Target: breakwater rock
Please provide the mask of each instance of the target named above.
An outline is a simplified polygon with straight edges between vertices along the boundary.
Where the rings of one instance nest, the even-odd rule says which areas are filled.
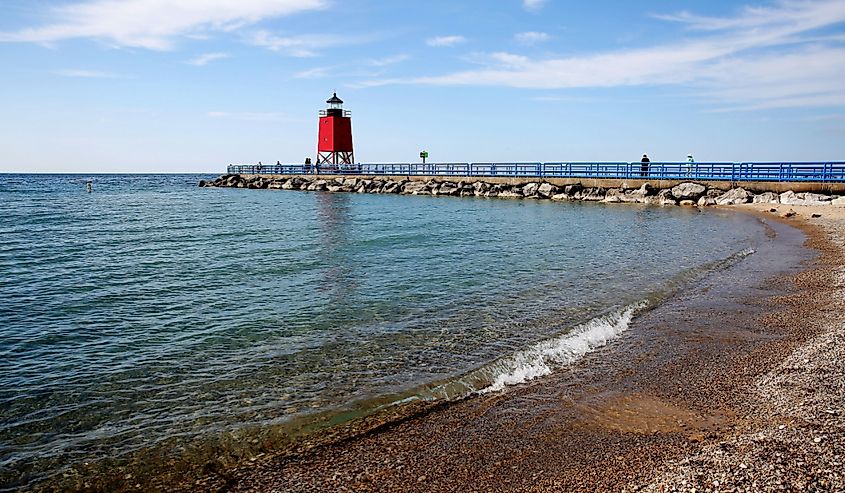
[[[678,205],[697,206],[732,205],[752,202],[757,203],[795,205],[845,205],[845,196],[787,191],[782,193],[766,192],[755,194],[740,187],[717,188],[694,182],[683,182],[669,188],[656,188],[645,182],[638,188],[619,188],[585,187],[578,183],[562,186],[538,180],[515,184],[491,183],[478,179],[455,180],[443,179],[414,180],[400,177],[370,176],[357,177],[316,175],[283,177],[263,175],[233,175],[223,175],[212,181],[200,180],[199,187],[224,187],[237,188],[392,194],[529,199],[544,199],[558,201],[588,201],[610,203],[636,203],[658,205]]]

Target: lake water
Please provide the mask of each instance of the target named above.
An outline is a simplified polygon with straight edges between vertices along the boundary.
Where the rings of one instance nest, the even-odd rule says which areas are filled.
[[[751,254],[765,234],[763,225],[746,215],[693,209],[490,199],[196,188],[200,175],[0,175],[0,486],[0,490],[13,489],[58,474],[77,463],[124,456],[178,439],[182,444],[241,429],[253,429],[333,413],[362,413],[408,400],[454,398],[474,392],[489,392],[553,371],[623,331],[630,319],[702,274]],[[87,179],[93,179],[93,193],[84,191]]]

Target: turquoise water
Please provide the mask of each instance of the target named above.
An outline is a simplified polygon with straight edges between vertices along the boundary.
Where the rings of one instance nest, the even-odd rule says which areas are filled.
[[[196,188],[200,175],[96,175],[92,193],[85,193],[86,175],[0,175],[0,484],[15,487],[56,474],[77,463],[124,455],[176,437],[185,442],[246,427],[277,424],[326,412],[369,408],[404,399],[453,397],[475,391],[491,391],[553,370],[614,335],[638,309],[713,264],[750,253],[765,234],[760,223],[742,215],[674,208],[440,197],[339,194],[259,190]],[[590,334],[577,345],[566,342],[573,329]]]

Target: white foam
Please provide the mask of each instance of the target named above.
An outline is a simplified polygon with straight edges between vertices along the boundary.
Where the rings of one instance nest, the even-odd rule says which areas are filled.
[[[647,301],[642,301],[626,307],[614,313],[595,318],[576,328],[571,332],[556,338],[538,343],[527,349],[493,363],[488,367],[488,371],[495,377],[490,385],[478,391],[483,394],[503,390],[506,386],[519,384],[551,373],[554,368],[573,363],[588,353],[603,346],[627,330],[636,312],[647,306]]]

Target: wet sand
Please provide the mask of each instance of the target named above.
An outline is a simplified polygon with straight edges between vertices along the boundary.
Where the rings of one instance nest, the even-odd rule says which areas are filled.
[[[456,403],[435,405],[399,419],[353,423],[315,447],[308,444],[252,459],[236,469],[209,468],[206,476],[180,485],[186,490],[265,491],[741,491],[836,491],[844,488],[840,455],[843,445],[842,397],[843,393],[842,247],[845,242],[845,210],[821,206],[822,217],[809,219],[812,207],[794,207],[799,216],[783,220],[768,212],[759,212],[778,239],[771,244],[806,252],[788,243],[804,241],[792,228],[779,223],[786,220],[806,231],[809,246],[822,254],[816,261],[791,262],[777,279],[761,278],[759,272],[771,272],[771,265],[758,264],[778,259],[777,255],[754,255],[734,268],[707,277],[668,302],[637,318],[626,335],[567,369],[499,393],[474,397]]]

